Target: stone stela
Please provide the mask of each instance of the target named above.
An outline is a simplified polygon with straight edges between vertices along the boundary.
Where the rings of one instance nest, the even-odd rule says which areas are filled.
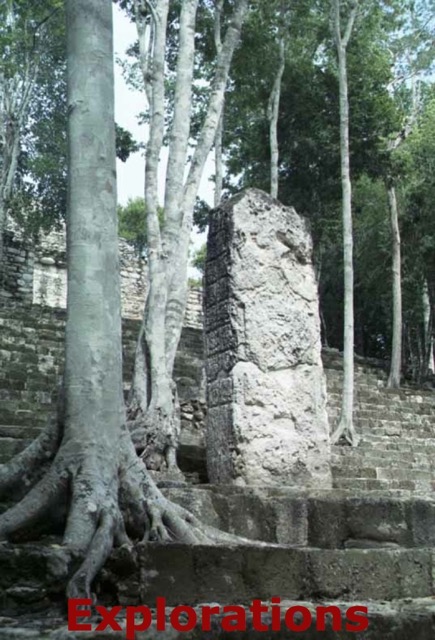
[[[211,216],[207,246],[204,305],[208,415],[206,436],[208,473],[212,483],[228,483],[244,485],[317,486],[331,486],[329,431],[326,409],[325,379],[322,365],[317,286],[312,261],[312,242],[306,222],[294,209],[285,207],[259,190],[250,189],[221,205]]]

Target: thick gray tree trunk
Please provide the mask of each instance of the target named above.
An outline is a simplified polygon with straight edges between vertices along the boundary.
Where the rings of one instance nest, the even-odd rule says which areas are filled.
[[[359,441],[353,422],[354,380],[354,320],[353,297],[353,242],[352,219],[352,194],[350,173],[349,134],[349,113],[347,67],[347,48],[352,31],[359,3],[353,2],[344,32],[342,35],[341,18],[341,0],[332,0],[332,24],[338,59],[339,98],[340,112],[340,144],[341,166],[342,196],[342,205],[344,261],[344,345],[343,368],[343,388],[341,414],[339,423],[331,438],[331,443],[337,443],[342,436],[352,445],[356,446]]]
[[[63,566],[65,580],[70,579],[67,593],[69,597],[89,597],[92,580],[116,544],[130,545],[132,540],[180,540],[187,543],[240,542],[238,538],[203,525],[186,510],[168,501],[157,488],[135,450],[125,424],[122,388],[120,295],[117,234],[112,29],[112,3],[108,0],[67,0],[68,50],[69,156],[69,187],[67,233],[68,249],[68,300],[64,392],[61,396],[59,415],[29,447],[6,465],[0,465],[0,497],[11,494],[12,489],[25,497],[0,516],[0,540],[8,539],[16,533],[46,520],[49,509],[60,511],[67,505],[67,515],[62,549],[55,551],[58,570]],[[78,559],[82,563],[75,572]]]
[[[66,395],[64,449],[72,448],[79,471],[74,484],[75,491],[64,541],[69,545],[87,548],[95,531],[96,517],[101,506],[106,504],[116,514],[118,487],[117,475],[118,461],[116,453],[124,420],[123,409],[120,285],[117,236],[114,110],[114,87],[112,53],[112,23],[111,8],[106,1],[75,0],[67,3],[68,45],[68,97],[69,177],[67,231],[68,247],[68,287],[66,335],[65,384]]]
[[[159,156],[163,143],[165,107],[165,85],[164,76],[166,45],[166,28],[169,5],[169,0],[157,0],[147,18],[142,10],[140,0],[136,0],[136,22],[141,50],[141,62],[145,88],[150,104],[150,133],[146,151],[145,196],[149,251],[149,288],[143,323],[136,352],[135,370],[128,406],[129,424],[136,447],[141,451],[148,467],[156,470],[169,469],[177,472],[176,457],[180,426],[177,394],[172,378],[175,356],[181,332],[187,293],[187,264],[194,205],[205,163],[215,140],[222,114],[225,90],[234,49],[238,41],[248,5],[247,0],[238,0],[217,55],[214,78],[211,84],[207,112],[185,180],[185,168],[188,163],[195,45],[195,22],[199,0],[186,0],[181,6],[173,120],[169,138],[169,156],[165,187],[165,223],[162,231],[159,226],[157,189]],[[152,32],[152,44],[146,45],[146,28]],[[221,10],[219,1],[215,10]]]
[[[399,388],[401,379],[402,345],[402,298],[401,275],[401,244],[396,193],[395,189],[393,185],[388,185],[388,196],[390,215],[392,246],[392,276],[393,284],[392,288],[393,296],[393,315],[392,338],[391,362],[389,375],[387,383],[387,388]]]

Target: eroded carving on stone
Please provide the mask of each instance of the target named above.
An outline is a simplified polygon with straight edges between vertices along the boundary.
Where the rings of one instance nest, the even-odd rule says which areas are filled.
[[[291,208],[284,207],[261,191],[249,190],[224,204],[212,214],[209,231],[205,283],[205,320],[208,411],[207,446],[208,467],[211,483],[268,484],[329,487],[331,480],[329,463],[330,455],[324,374],[322,369],[317,287],[312,262],[311,238],[305,221]]]

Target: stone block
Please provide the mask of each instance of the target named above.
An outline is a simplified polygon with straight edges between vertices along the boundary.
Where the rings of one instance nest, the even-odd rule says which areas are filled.
[[[325,395],[325,384],[320,353],[320,331],[317,289],[311,257],[311,238],[305,222],[293,209],[284,207],[259,190],[249,190],[224,204],[212,215],[209,230],[204,297],[207,389],[210,411],[207,422],[207,442],[209,475],[212,482],[258,485],[314,486],[320,482],[324,486],[331,485],[329,435]]]

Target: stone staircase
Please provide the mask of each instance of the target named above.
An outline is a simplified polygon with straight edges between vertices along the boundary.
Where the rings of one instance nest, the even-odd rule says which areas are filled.
[[[357,449],[341,445],[333,447],[332,460],[334,488],[353,490],[395,490],[432,491],[435,486],[435,392],[428,390],[404,389],[392,391],[385,389],[385,374],[378,363],[356,362],[355,426],[362,440]],[[35,306],[24,308],[3,307],[0,311],[0,463],[5,461],[20,450],[40,432],[55,409],[56,387],[60,380],[63,362],[65,311]],[[175,373],[182,402],[182,437],[180,456],[182,469],[197,482],[206,482],[205,457],[203,437],[204,405],[204,384],[201,363],[203,357],[201,331],[195,326],[186,326],[183,331],[175,368]],[[328,389],[328,411],[331,423],[335,422],[339,414],[342,381],[341,358],[336,351],[324,351],[324,359]],[[124,382],[127,391],[131,375],[139,323],[134,320],[123,320]]]
[[[8,460],[31,442],[41,431],[56,409],[57,386],[60,382],[64,363],[64,332],[66,311],[33,305],[24,307],[3,306],[0,310],[0,464]],[[175,364],[175,375],[177,380],[182,412],[183,437],[180,446],[181,466],[186,475],[197,482],[206,480],[204,445],[203,438],[205,410],[205,393],[202,364],[203,358],[202,332],[195,326],[196,319],[188,318],[188,324],[184,327]],[[123,370],[124,388],[127,395],[132,373],[136,343],[140,324],[137,320],[123,319]]]
[[[59,381],[63,360],[64,313],[53,310],[48,311],[34,307],[28,307],[23,309],[11,309],[3,308],[0,313],[0,462],[6,461],[39,433],[46,423],[48,416],[53,412],[56,388]]]
[[[332,464],[334,487],[344,489],[433,491],[435,487],[435,391],[407,388],[396,390],[386,389],[386,375],[382,369],[361,363],[356,365],[356,385],[354,423],[361,440],[357,448],[341,445],[333,447]],[[339,417],[342,383],[341,361],[339,357],[331,358],[327,353],[325,358],[328,394],[328,409],[331,425],[335,423]]]
[[[137,555],[125,555],[125,549],[116,550],[99,576],[96,586],[99,602],[107,604],[148,604],[152,607],[156,597],[165,595],[168,606],[217,602],[247,605],[256,597],[266,601],[275,595],[294,605],[335,604],[343,608],[367,603],[370,625],[363,640],[428,640],[435,637],[435,500],[433,496],[435,436],[435,393],[410,389],[387,392],[383,370],[359,361],[356,368],[356,400],[355,423],[362,440],[358,448],[335,446],[332,454],[334,489],[305,491],[283,487],[169,486],[163,489],[168,497],[192,510],[203,522],[246,537],[266,541],[262,548],[245,546],[137,545]],[[62,372],[65,312],[35,307],[0,310],[0,462],[5,461],[39,433],[55,406],[56,387]],[[53,557],[58,539],[50,540],[56,544],[0,545],[0,638],[7,640],[78,638],[82,635],[64,635],[63,589]],[[204,483],[202,344],[200,328],[184,328],[175,371],[183,401],[183,436],[181,450],[184,469]],[[341,391],[341,361],[338,353],[324,352],[329,394],[329,414],[332,421],[338,417]],[[125,388],[130,380],[138,323],[126,319],[123,328]],[[297,635],[308,640],[357,637],[351,632],[334,632],[329,628],[324,632],[309,631]],[[58,619],[51,621],[43,609],[59,603]],[[239,639],[264,637],[249,630],[247,634],[230,634]],[[187,637],[198,640],[204,636],[200,629]],[[214,637],[221,640],[229,636],[216,630]],[[272,637],[289,638],[288,630]],[[101,634],[97,638],[126,637]],[[143,640],[150,635],[137,634],[137,640]],[[188,636],[171,634],[172,640]]]

